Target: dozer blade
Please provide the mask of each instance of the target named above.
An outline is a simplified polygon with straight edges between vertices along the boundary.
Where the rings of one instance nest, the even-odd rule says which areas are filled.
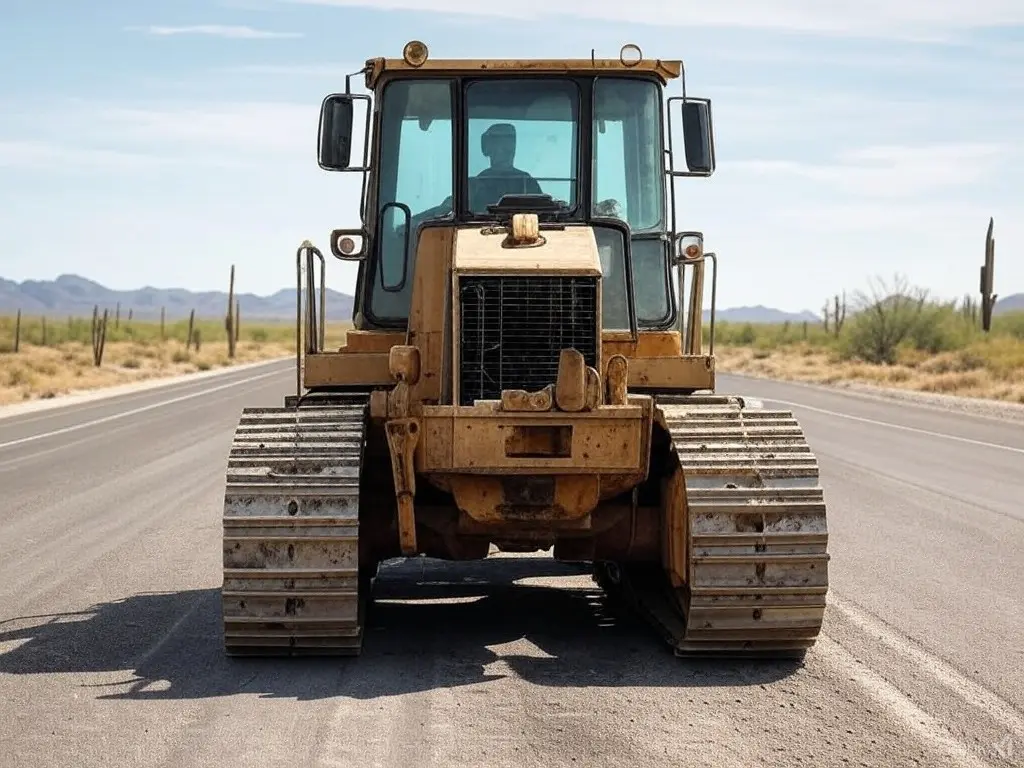
[[[222,604],[225,651],[230,655],[356,655],[361,651],[363,598],[359,581],[359,484],[363,450],[365,401],[333,407],[244,408],[229,455],[223,522],[223,573]]]

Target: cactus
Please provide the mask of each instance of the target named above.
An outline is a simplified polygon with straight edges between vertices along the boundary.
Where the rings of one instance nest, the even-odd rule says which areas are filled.
[[[827,334],[830,329],[830,319],[833,334],[838,337],[846,317],[846,296],[844,291],[840,300],[840,294],[836,294],[832,299],[827,299],[823,308],[823,322],[824,330]],[[830,310],[830,303],[834,308]]]
[[[234,295],[235,265],[231,265],[227,310],[225,321],[225,328],[227,333],[228,347],[228,358],[235,358],[236,342],[237,339],[235,327],[235,302]]]
[[[993,233],[994,229],[994,220],[991,216],[987,231],[985,247],[984,263],[981,268],[980,281],[982,327],[986,333],[990,331],[993,310],[998,296],[993,291],[995,242]]]
[[[833,319],[834,333],[838,338],[846,317],[846,300],[845,291],[843,291],[841,302],[840,295],[836,294],[834,298],[834,310]]]
[[[92,328],[91,335],[92,339],[93,361],[96,368],[101,365],[105,346],[108,318],[108,310],[104,309],[102,320],[99,316],[98,305],[94,305],[94,310],[92,320]]]
[[[972,327],[977,325],[978,321],[978,303],[971,294],[965,294],[960,308],[960,312],[965,321],[969,322]]]

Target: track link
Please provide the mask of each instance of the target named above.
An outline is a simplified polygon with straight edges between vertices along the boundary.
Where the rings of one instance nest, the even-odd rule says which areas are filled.
[[[657,397],[685,483],[688,512],[686,531],[687,584],[674,589],[661,565],[617,567],[606,563],[597,569],[597,581],[610,591],[621,595],[659,627],[679,656],[800,657],[814,644],[822,624],[828,583],[828,568],[826,508],[816,460],[792,412],[753,407],[737,396]]]
[[[313,405],[296,408],[244,408],[229,453],[223,522],[223,572],[222,605],[225,649],[228,655],[359,655],[361,648],[365,589],[359,589],[359,484],[363,453],[366,398],[357,395],[333,406]]]

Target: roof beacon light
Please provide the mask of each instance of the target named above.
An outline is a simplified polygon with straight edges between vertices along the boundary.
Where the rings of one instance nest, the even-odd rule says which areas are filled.
[[[623,66],[630,67],[636,66],[643,59],[642,51],[638,45],[631,43],[626,43],[620,50],[620,62]],[[633,55],[628,55],[631,51]]]
[[[418,40],[412,40],[406,44],[403,50],[403,59],[409,65],[417,68],[423,65],[427,61],[428,55],[428,48],[424,43]]]

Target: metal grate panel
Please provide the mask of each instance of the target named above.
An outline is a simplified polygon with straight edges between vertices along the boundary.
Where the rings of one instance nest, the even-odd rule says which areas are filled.
[[[467,276],[460,279],[461,329],[460,403],[467,406],[479,399],[499,399],[502,389],[538,390],[556,381],[559,355],[563,348],[571,347],[582,353],[588,366],[597,366],[597,331],[598,279],[594,277],[562,276]]]

